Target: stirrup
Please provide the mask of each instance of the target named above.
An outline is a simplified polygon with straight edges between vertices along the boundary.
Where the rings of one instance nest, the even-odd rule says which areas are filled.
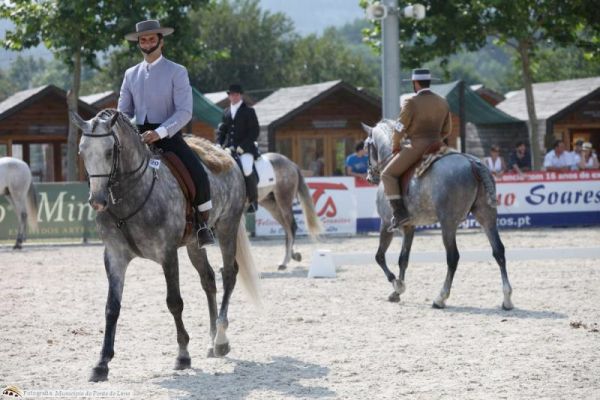
[[[246,213],[250,213],[250,214],[254,213],[258,210],[258,206],[256,202],[251,202],[246,210]]]
[[[204,223],[196,230],[196,237],[198,248],[201,249],[207,246],[215,243],[214,235],[209,227]]]
[[[398,221],[397,220],[395,216],[392,217],[392,218],[390,227],[386,230],[389,232],[400,231],[402,227],[406,224],[410,222],[410,218],[407,216]]]

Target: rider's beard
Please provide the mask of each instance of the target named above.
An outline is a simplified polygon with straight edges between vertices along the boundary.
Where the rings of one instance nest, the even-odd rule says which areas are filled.
[[[159,48],[160,44],[160,40],[156,45],[149,49],[145,49],[140,46],[138,42],[138,47],[141,51],[147,55],[149,55]]]

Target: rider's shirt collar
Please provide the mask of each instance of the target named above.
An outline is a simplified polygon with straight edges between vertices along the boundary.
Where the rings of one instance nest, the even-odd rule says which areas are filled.
[[[417,95],[423,92],[429,92],[432,90],[429,88],[423,88],[421,89],[416,93]]]
[[[148,71],[155,67],[163,58],[163,57],[161,54],[156,60],[151,63],[148,63],[145,59],[142,63],[143,67]]]

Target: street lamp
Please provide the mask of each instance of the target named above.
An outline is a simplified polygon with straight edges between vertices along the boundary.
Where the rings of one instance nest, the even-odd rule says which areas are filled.
[[[385,0],[382,2],[376,2],[368,6],[366,10],[366,16],[368,19],[381,21],[382,31],[382,104],[383,118],[394,119],[398,116],[399,108],[400,86],[399,74],[400,70],[399,51],[398,40],[399,34],[398,21],[399,17],[413,18],[417,20],[421,20],[425,18],[426,11],[424,6],[420,4],[409,5],[401,9],[397,7],[397,0]]]

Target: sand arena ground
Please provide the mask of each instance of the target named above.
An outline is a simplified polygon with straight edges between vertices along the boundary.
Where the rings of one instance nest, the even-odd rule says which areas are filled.
[[[305,259],[300,263],[292,262],[288,271],[276,271],[284,249],[280,240],[252,240],[255,260],[262,274],[263,311],[255,310],[239,286],[234,293],[229,312],[231,351],[224,359],[205,358],[209,323],[206,302],[199,280],[184,251],[180,251],[180,271],[185,323],[191,338],[192,370],[173,371],[177,348],[174,323],[165,303],[166,289],[161,267],[149,261],[137,259],[129,266],[108,382],[95,384],[86,382],[102,344],[107,287],[100,246],[50,246],[32,245],[17,253],[6,246],[0,248],[0,355],[0,387],[12,383],[26,390],[58,389],[128,390],[135,399],[305,399],[328,398],[351,399],[600,399],[600,262],[592,259],[518,261],[507,260],[515,310],[501,311],[502,292],[498,268],[492,258],[486,263],[460,262],[446,310],[431,309],[431,302],[441,289],[446,269],[444,263],[410,264],[407,274],[407,290],[399,304],[386,302],[391,288],[377,264],[341,266],[336,279],[306,279],[312,250],[325,247],[335,252],[376,252],[377,236],[362,236],[353,238],[327,238],[316,244],[301,238],[298,247]],[[587,247],[600,245],[600,229],[594,228],[501,231],[506,248],[538,247]],[[483,233],[476,230],[458,233],[458,250],[490,249]],[[439,232],[424,232],[416,235],[413,252],[443,249]],[[217,271],[221,264],[217,247],[209,249],[210,260]],[[401,249],[398,238],[390,250]]]

